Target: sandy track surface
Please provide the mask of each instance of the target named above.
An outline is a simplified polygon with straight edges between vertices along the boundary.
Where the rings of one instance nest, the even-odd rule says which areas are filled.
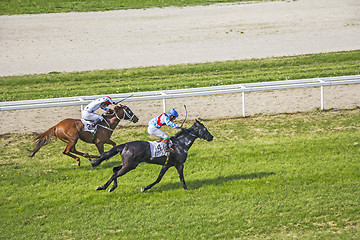
[[[320,88],[309,88],[305,89],[297,89],[247,93],[245,96],[246,115],[249,116],[260,113],[267,113],[267,114],[288,112],[289,113],[300,111],[308,111],[313,109],[320,108]],[[81,118],[80,106],[70,107],[48,108],[29,110],[6,111],[0,112],[0,134],[9,133],[38,132],[46,130],[65,118]],[[195,97],[184,99],[171,99],[166,101],[167,107],[175,107],[180,113],[179,122],[185,117],[184,103],[187,107],[188,111],[188,119],[203,118],[219,118],[227,116],[234,117],[238,117],[242,116],[242,99],[241,94],[228,94],[226,95],[215,95],[207,97]],[[355,85],[326,87],[324,91],[326,109],[333,108],[350,108],[360,106],[360,84]],[[161,113],[163,109],[162,100],[157,101],[131,102],[126,103],[140,119],[138,124],[146,124],[154,116]],[[128,121],[124,121],[119,124],[124,127],[130,124]]]
[[[84,13],[0,16],[0,75],[11,75],[41,73],[47,73],[53,71],[76,71],[100,69],[119,68],[186,63],[216,61],[250,58],[256,58],[347,50],[360,49],[360,0],[299,0],[297,1],[265,2],[250,4],[227,4],[179,8],[171,8]]]
[[[204,62],[301,54],[360,49],[360,0],[300,0],[298,1],[266,2],[250,4],[227,4],[192,7],[117,11],[93,13],[80,13],[4,16],[0,16],[0,76],[39,73],[47,73],[53,71],[75,71],[118,68],[198,62]],[[320,106],[320,90],[316,88],[256,93],[250,93],[246,95],[247,114],[306,111]],[[58,108],[0,112],[0,133],[43,131],[67,117],[80,118],[80,107]],[[167,101],[167,106],[175,106],[184,115],[183,104],[187,105],[190,119],[200,117],[241,116],[241,94],[228,95],[172,100]],[[325,108],[349,108],[360,105],[360,85],[327,87],[325,91]],[[162,101],[127,103],[141,119],[141,123],[145,123],[153,116],[162,111]]]

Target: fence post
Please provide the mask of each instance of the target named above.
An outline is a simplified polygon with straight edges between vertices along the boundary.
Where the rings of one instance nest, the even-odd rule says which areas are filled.
[[[163,99],[163,111],[165,114],[166,110],[166,101],[164,97]],[[168,94],[165,94],[167,93],[161,92],[161,95],[165,95],[164,96]]]
[[[245,93],[243,90],[242,95],[242,114],[244,118],[246,117],[245,110]],[[241,87],[242,89],[246,89],[246,87],[242,85]]]
[[[321,110],[324,110],[324,86],[322,85],[320,86],[321,98]],[[321,83],[325,83],[325,81],[321,80],[318,81]]]
[[[84,99],[81,97],[78,98],[80,102],[84,102]],[[83,104],[81,104],[81,113],[83,110]]]
[[[321,110],[324,110],[324,86],[321,86]]]

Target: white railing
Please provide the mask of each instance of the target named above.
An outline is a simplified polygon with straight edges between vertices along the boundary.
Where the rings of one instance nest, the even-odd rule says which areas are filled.
[[[121,100],[125,102],[130,102],[156,100],[163,100],[163,110],[166,111],[166,99],[194,97],[221,94],[242,93],[242,114],[245,118],[245,93],[247,92],[275,90],[314,87],[320,87],[321,101],[320,106],[323,111],[324,107],[324,86],[342,85],[351,84],[360,84],[360,75],[352,75],[350,76],[316,78],[295,80],[275,81],[269,82],[251,83],[206,87],[170,90],[159,91],[141,92],[118,94],[114,94],[108,95],[116,101]],[[30,100],[6,102],[0,102],[0,111],[28,109],[41,108],[86,105],[93,100],[105,95],[94,95],[92,96],[86,96],[44,99]]]

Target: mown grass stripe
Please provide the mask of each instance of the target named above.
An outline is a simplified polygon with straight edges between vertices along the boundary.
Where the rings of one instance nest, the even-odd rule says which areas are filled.
[[[232,61],[196,64],[188,64],[168,66],[150,67],[126,69],[93,71],[66,73],[60,73],[29,75],[20,76],[0,77],[0,101],[6,101],[25,100],[47,98],[124,93],[201,87],[234,84],[296,79],[350,75],[360,74],[360,50],[353,51],[316,54],[284,57]]]

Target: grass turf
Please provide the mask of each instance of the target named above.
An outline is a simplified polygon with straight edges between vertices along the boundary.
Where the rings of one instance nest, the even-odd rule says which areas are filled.
[[[32,160],[28,158],[27,148],[32,148],[32,134],[1,135],[0,161],[1,177],[0,185],[1,239],[203,239],[286,239],[290,238],[309,239],[358,239],[360,235],[359,229],[360,199],[359,149],[360,109],[348,110],[273,115],[261,115],[249,118],[206,120],[202,121],[215,137],[213,142],[197,140],[190,150],[184,173],[189,191],[183,190],[175,169],[170,169],[161,182],[145,194],[139,192],[140,187],[147,185],[155,180],[160,170],[160,166],[143,164],[119,179],[119,187],[112,193],[94,191],[95,187],[106,182],[112,173],[111,168],[120,164],[120,157],[115,157],[93,170],[85,159],[81,167],[77,167],[74,160],[61,154],[64,143],[56,141],[42,148]],[[144,140],[149,139],[144,126],[125,126],[114,133],[114,140],[118,143],[139,139]],[[81,142],[77,148],[95,153],[95,147]],[[176,131],[169,130],[173,135]]]

